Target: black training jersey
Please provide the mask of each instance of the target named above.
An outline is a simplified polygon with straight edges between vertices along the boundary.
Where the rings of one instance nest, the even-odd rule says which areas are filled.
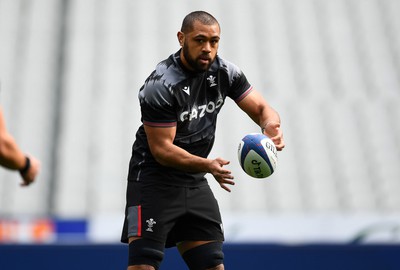
[[[245,76],[238,67],[224,60],[218,56],[208,71],[197,73],[191,72],[184,68],[180,60],[180,50],[167,59],[159,63],[140,89],[139,96],[143,124],[155,127],[176,127],[176,135],[173,143],[194,155],[206,158],[210,152],[214,142],[217,116],[227,96],[238,102],[244,98],[250,92],[252,88]],[[133,145],[128,177],[129,181],[161,182],[166,184],[192,187],[206,184],[205,173],[189,173],[174,168],[162,166],[155,160],[150,151],[143,125],[141,125],[136,134],[136,139]]]

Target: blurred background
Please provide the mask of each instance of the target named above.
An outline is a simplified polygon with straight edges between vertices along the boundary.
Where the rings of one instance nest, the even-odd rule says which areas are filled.
[[[176,34],[185,15],[194,10],[206,10],[218,19],[222,28],[219,55],[239,66],[252,84],[280,114],[287,147],[279,155],[277,171],[269,178],[262,180],[251,178],[242,171],[237,160],[237,147],[243,135],[260,130],[232,101],[227,99],[219,118],[216,143],[210,157],[220,156],[231,161],[229,167],[237,178],[232,193],[225,192],[209,177],[210,184],[219,202],[224,222],[227,243],[278,243],[291,244],[314,243],[400,243],[400,0],[222,0],[218,1],[172,0],[0,0],[0,103],[3,108],[8,128],[23,149],[41,159],[42,171],[34,186],[21,189],[17,173],[0,168],[0,243],[60,243],[65,242],[118,243],[123,220],[127,171],[135,132],[140,123],[140,112],[137,95],[139,89],[156,64],[179,49]]]

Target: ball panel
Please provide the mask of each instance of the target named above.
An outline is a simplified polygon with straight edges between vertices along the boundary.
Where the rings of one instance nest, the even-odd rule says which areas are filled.
[[[243,167],[246,173],[253,177],[258,178],[263,178],[267,177],[272,174],[273,170],[265,159],[259,155],[256,151],[252,150],[250,150],[246,156],[244,161],[244,165]]]
[[[245,144],[246,143],[242,140],[239,145],[238,150],[238,159],[241,167],[243,168],[244,164],[245,154],[246,156],[247,151],[244,151],[243,148]]]
[[[264,135],[256,133],[252,133],[245,136],[240,143],[238,149],[238,157],[240,165],[245,172],[249,175],[256,178],[265,178],[271,175],[275,171],[277,163],[277,153],[276,148],[274,144],[271,139]]]
[[[261,142],[262,147],[263,147],[267,157],[266,159],[271,168],[273,168],[273,169],[272,173],[276,168],[277,162],[277,151],[275,146],[271,139],[270,139],[267,137],[261,140]]]

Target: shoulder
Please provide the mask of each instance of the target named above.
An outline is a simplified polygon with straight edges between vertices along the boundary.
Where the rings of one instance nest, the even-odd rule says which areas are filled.
[[[242,76],[243,74],[242,70],[235,64],[219,56],[218,55],[216,61],[218,64],[218,68],[225,73],[226,73],[231,81],[235,80],[238,77]]]
[[[232,91],[229,95],[235,99],[242,94],[243,91],[246,91],[251,87],[246,77],[242,71],[238,66],[231,62],[219,56],[217,56],[216,62],[222,74],[224,74],[223,78],[225,78],[228,86]]]
[[[185,78],[173,55],[170,56],[170,57],[158,63],[155,69],[149,76],[146,80],[144,84],[141,88],[139,92],[139,98],[141,102],[154,103],[172,103],[172,90],[174,86]]]
[[[238,66],[230,61],[226,60],[228,59],[223,58],[218,55],[217,58],[217,60],[219,63],[220,68],[225,69],[225,70],[230,72],[234,72],[238,70],[240,70]]]
[[[166,59],[157,64],[156,68],[152,74],[149,78],[162,83],[163,84],[168,86],[175,85],[179,82],[185,79],[185,73],[183,72],[176,59],[178,55],[177,53],[171,55]]]

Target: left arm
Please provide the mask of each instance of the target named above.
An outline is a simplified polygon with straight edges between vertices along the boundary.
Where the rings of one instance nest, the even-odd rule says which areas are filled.
[[[247,95],[244,99],[237,103],[240,108],[249,115],[250,118],[258,125],[262,128],[264,134],[271,138],[275,145],[278,151],[281,151],[285,146],[283,135],[281,128],[281,123],[279,115],[267,102],[260,93],[254,90]]]

